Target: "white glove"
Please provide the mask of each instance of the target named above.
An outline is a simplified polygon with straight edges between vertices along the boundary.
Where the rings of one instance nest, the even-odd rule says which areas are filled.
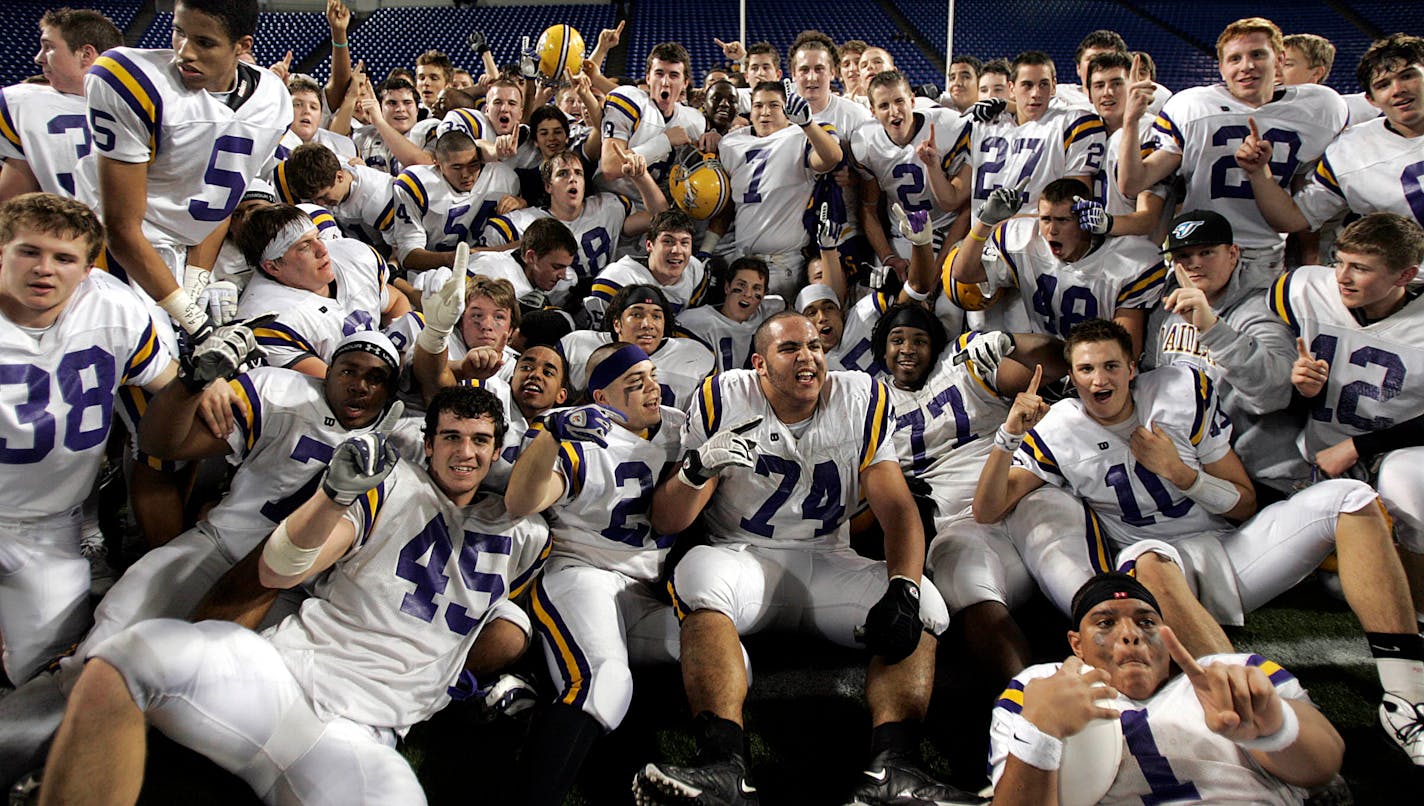
[[[971,360],[982,373],[995,372],[1003,359],[1015,351],[1015,344],[1010,334],[1000,331],[993,331],[979,334],[953,359],[956,365]]]
[[[197,299],[211,282],[212,272],[208,269],[186,264],[183,276],[183,287],[193,299]]]
[[[199,303],[205,306],[215,325],[221,326],[230,323],[237,317],[240,292],[236,285],[230,281],[223,280],[211,283],[199,298]]]
[[[253,330],[276,320],[276,314],[266,314],[246,322],[227,325],[215,329],[210,336],[195,346],[191,356],[183,358],[183,371],[179,378],[191,392],[197,393],[216,380],[230,378],[238,372],[242,366],[264,355],[263,351],[257,344]]]
[[[723,470],[733,467],[754,467],[755,446],[744,434],[760,424],[763,418],[757,417],[735,427],[715,433],[697,449],[687,451],[680,474],[684,482],[693,487],[700,489],[712,478],[718,476]]]
[[[915,246],[923,246],[928,245],[932,242],[934,234],[933,227],[929,226],[928,212],[919,210],[911,212],[907,216],[900,203],[894,203],[891,208],[891,219],[898,232]]]
[[[829,214],[829,203],[822,202],[819,211],[819,221],[817,229],[817,244],[820,249],[827,250],[837,248],[841,242],[845,226],[843,222],[833,221]]]
[[[530,49],[530,38],[527,36],[523,36],[519,62],[521,77],[528,79],[536,79],[540,77],[537,60]]]
[[[1106,235],[1111,230],[1113,222],[1113,216],[1106,211],[1102,203],[1092,200],[1085,200],[1078,196],[1074,196],[1074,203],[1071,209],[1078,217],[1079,229],[1097,235]]]
[[[790,81],[786,79],[786,103],[784,109],[786,116],[791,123],[799,127],[804,127],[810,125],[812,121],[811,111],[808,102],[802,97],[791,89],[792,85]]]
[[[457,246],[451,275],[434,296],[427,299],[424,304],[425,326],[416,337],[417,346],[429,353],[436,354],[446,352],[450,333],[464,311],[469,258],[469,245],[463,242]]]
[[[978,213],[978,219],[987,226],[992,227],[1014,216],[1023,205],[1027,197],[1024,191],[1030,179],[1026,176],[1013,188],[1002,186],[991,192]]]

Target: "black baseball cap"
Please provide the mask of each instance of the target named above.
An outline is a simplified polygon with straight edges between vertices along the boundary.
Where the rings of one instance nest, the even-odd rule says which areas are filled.
[[[1183,213],[1172,220],[1161,253],[1165,254],[1184,247],[1204,246],[1234,243],[1234,234],[1230,223],[1225,217],[1213,211],[1203,210]]]

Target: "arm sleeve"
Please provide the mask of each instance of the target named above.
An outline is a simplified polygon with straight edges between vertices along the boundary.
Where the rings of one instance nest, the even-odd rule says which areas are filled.
[[[1201,345],[1209,350],[1214,361],[1225,370],[1225,376],[1235,392],[1234,400],[1249,414],[1262,415],[1286,408],[1290,402],[1290,372],[1295,356],[1294,338],[1287,327],[1267,309],[1264,295],[1258,295],[1220,318],[1216,324],[1200,337]]]

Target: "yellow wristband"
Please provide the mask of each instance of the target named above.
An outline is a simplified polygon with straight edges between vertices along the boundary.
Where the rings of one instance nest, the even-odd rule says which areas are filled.
[[[985,242],[988,240],[988,236],[981,236],[975,233],[972,227],[968,234],[971,239],[981,242]]]

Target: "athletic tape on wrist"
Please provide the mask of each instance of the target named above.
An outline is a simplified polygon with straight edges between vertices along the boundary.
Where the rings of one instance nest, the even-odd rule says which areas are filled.
[[[994,446],[1011,454],[1018,450],[1024,439],[1024,435],[1018,435],[1012,434],[1006,431],[1005,427],[1001,425],[995,432],[994,441]]]
[[[302,575],[314,565],[321,550],[321,546],[310,548],[302,548],[292,543],[286,527],[286,521],[282,520],[269,538],[263,549],[262,558],[271,570],[278,575],[287,577]]]
[[[191,295],[184,289],[180,287],[158,303],[160,307],[164,311],[188,333],[193,333],[200,329],[206,320],[206,312],[196,304]]]
[[[1300,729],[1299,718],[1295,711],[1286,701],[1282,699],[1281,706],[1283,710],[1281,727],[1274,733],[1248,740],[1240,740],[1235,742],[1244,749],[1265,752],[1276,752],[1286,749],[1295,743],[1299,737]]]
[[[1234,508],[1241,499],[1241,491],[1229,481],[1219,478],[1199,469],[1196,480],[1182,492],[1189,498],[1200,505],[1211,514],[1224,514]]]
[[[1044,733],[1020,713],[1012,716],[1011,736],[1008,752],[1033,767],[1047,771],[1055,771],[1060,768],[1063,745],[1062,740]]]

